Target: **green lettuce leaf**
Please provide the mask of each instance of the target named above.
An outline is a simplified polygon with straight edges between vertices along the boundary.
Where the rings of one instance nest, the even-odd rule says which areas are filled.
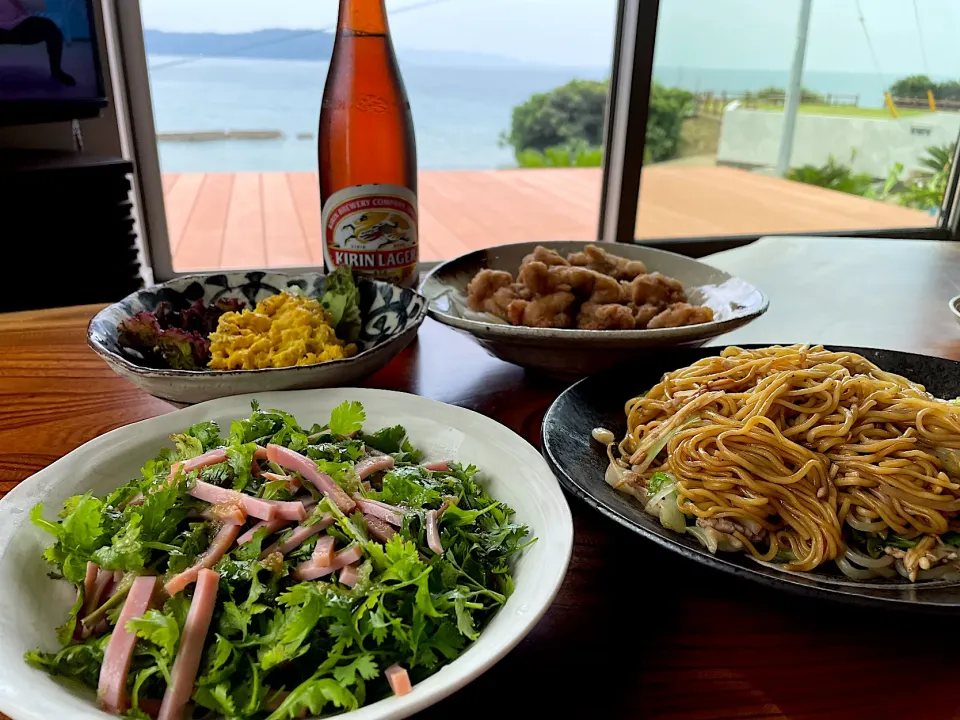
[[[347,342],[354,342],[358,338],[361,325],[361,317],[359,304],[360,296],[359,291],[354,281],[351,268],[347,265],[343,265],[326,276],[324,292],[320,299],[320,303],[330,313],[332,325],[338,337]]]

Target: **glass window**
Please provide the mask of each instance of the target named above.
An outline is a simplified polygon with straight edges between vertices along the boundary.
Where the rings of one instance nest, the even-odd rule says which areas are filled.
[[[508,242],[596,237],[599,215],[603,126],[617,9],[616,0],[387,0],[391,31],[412,110],[418,146],[421,260],[442,260],[469,250]],[[316,146],[317,121],[336,20],[336,1],[292,0],[281,5],[250,0],[141,0],[148,68],[159,147],[170,249],[175,272],[225,268],[322,265]]]
[[[960,85],[951,32],[960,17],[947,1],[843,0],[810,3],[809,24],[803,23],[802,0],[675,0],[660,3],[650,112],[636,232],[638,239],[935,227],[960,124]],[[803,53],[800,102],[795,116],[784,106],[799,43]]]

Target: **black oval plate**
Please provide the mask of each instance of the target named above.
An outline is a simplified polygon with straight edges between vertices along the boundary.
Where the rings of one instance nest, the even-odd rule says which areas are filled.
[[[944,610],[960,607],[960,581],[934,581],[913,583],[900,579],[863,582],[850,581],[838,571],[827,570],[807,573],[789,573],[758,563],[743,553],[719,553],[713,556],[693,538],[664,529],[657,519],[645,513],[639,502],[607,485],[603,478],[608,462],[604,447],[591,438],[592,428],[608,428],[620,439],[626,431],[625,402],[659,382],[663,374],[720,352],[721,346],[705,348],[665,350],[654,353],[642,366],[636,364],[583,379],[561,394],[545,414],[542,429],[543,455],[565,488],[593,508],[629,529],[686,558],[741,577],[801,593],[869,605],[896,605],[931,610]],[[925,386],[928,391],[940,398],[960,397],[960,363],[950,360],[894,351],[852,347],[829,346],[833,350],[859,353],[885,370],[902,375]],[[759,348],[767,345],[748,345],[742,347]]]

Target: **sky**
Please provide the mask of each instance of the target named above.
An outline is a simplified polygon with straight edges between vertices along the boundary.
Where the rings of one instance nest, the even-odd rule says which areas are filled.
[[[404,6],[420,5],[424,0],[386,0],[395,44],[398,48],[492,54],[549,66],[609,67],[612,52],[616,10],[616,0],[425,0],[435,3],[403,11]],[[955,0],[858,0],[874,52],[872,55],[860,20],[857,0],[814,0],[807,50],[806,70],[894,74],[925,73],[938,77],[960,77],[960,51],[955,38],[960,27],[960,3]],[[727,69],[788,69],[795,44],[800,0],[662,0],[655,51],[658,66]],[[338,2],[331,0],[140,0],[146,28],[174,31],[240,32],[271,27],[294,28],[326,28],[335,24]]]

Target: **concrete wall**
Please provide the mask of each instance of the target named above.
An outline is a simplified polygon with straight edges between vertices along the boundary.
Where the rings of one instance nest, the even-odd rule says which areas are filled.
[[[851,152],[856,151],[851,165],[855,171],[868,173],[878,178],[886,178],[890,166],[899,161],[907,171],[918,168],[918,160],[929,146],[956,142],[960,128],[960,113],[937,113],[923,116],[895,119],[875,119],[802,114],[798,116],[791,165],[797,167],[808,164],[823,165],[832,154],[839,162],[850,164]],[[783,113],[735,108],[724,111],[717,158],[717,163],[750,167],[775,167],[777,158],[783,122]]]

